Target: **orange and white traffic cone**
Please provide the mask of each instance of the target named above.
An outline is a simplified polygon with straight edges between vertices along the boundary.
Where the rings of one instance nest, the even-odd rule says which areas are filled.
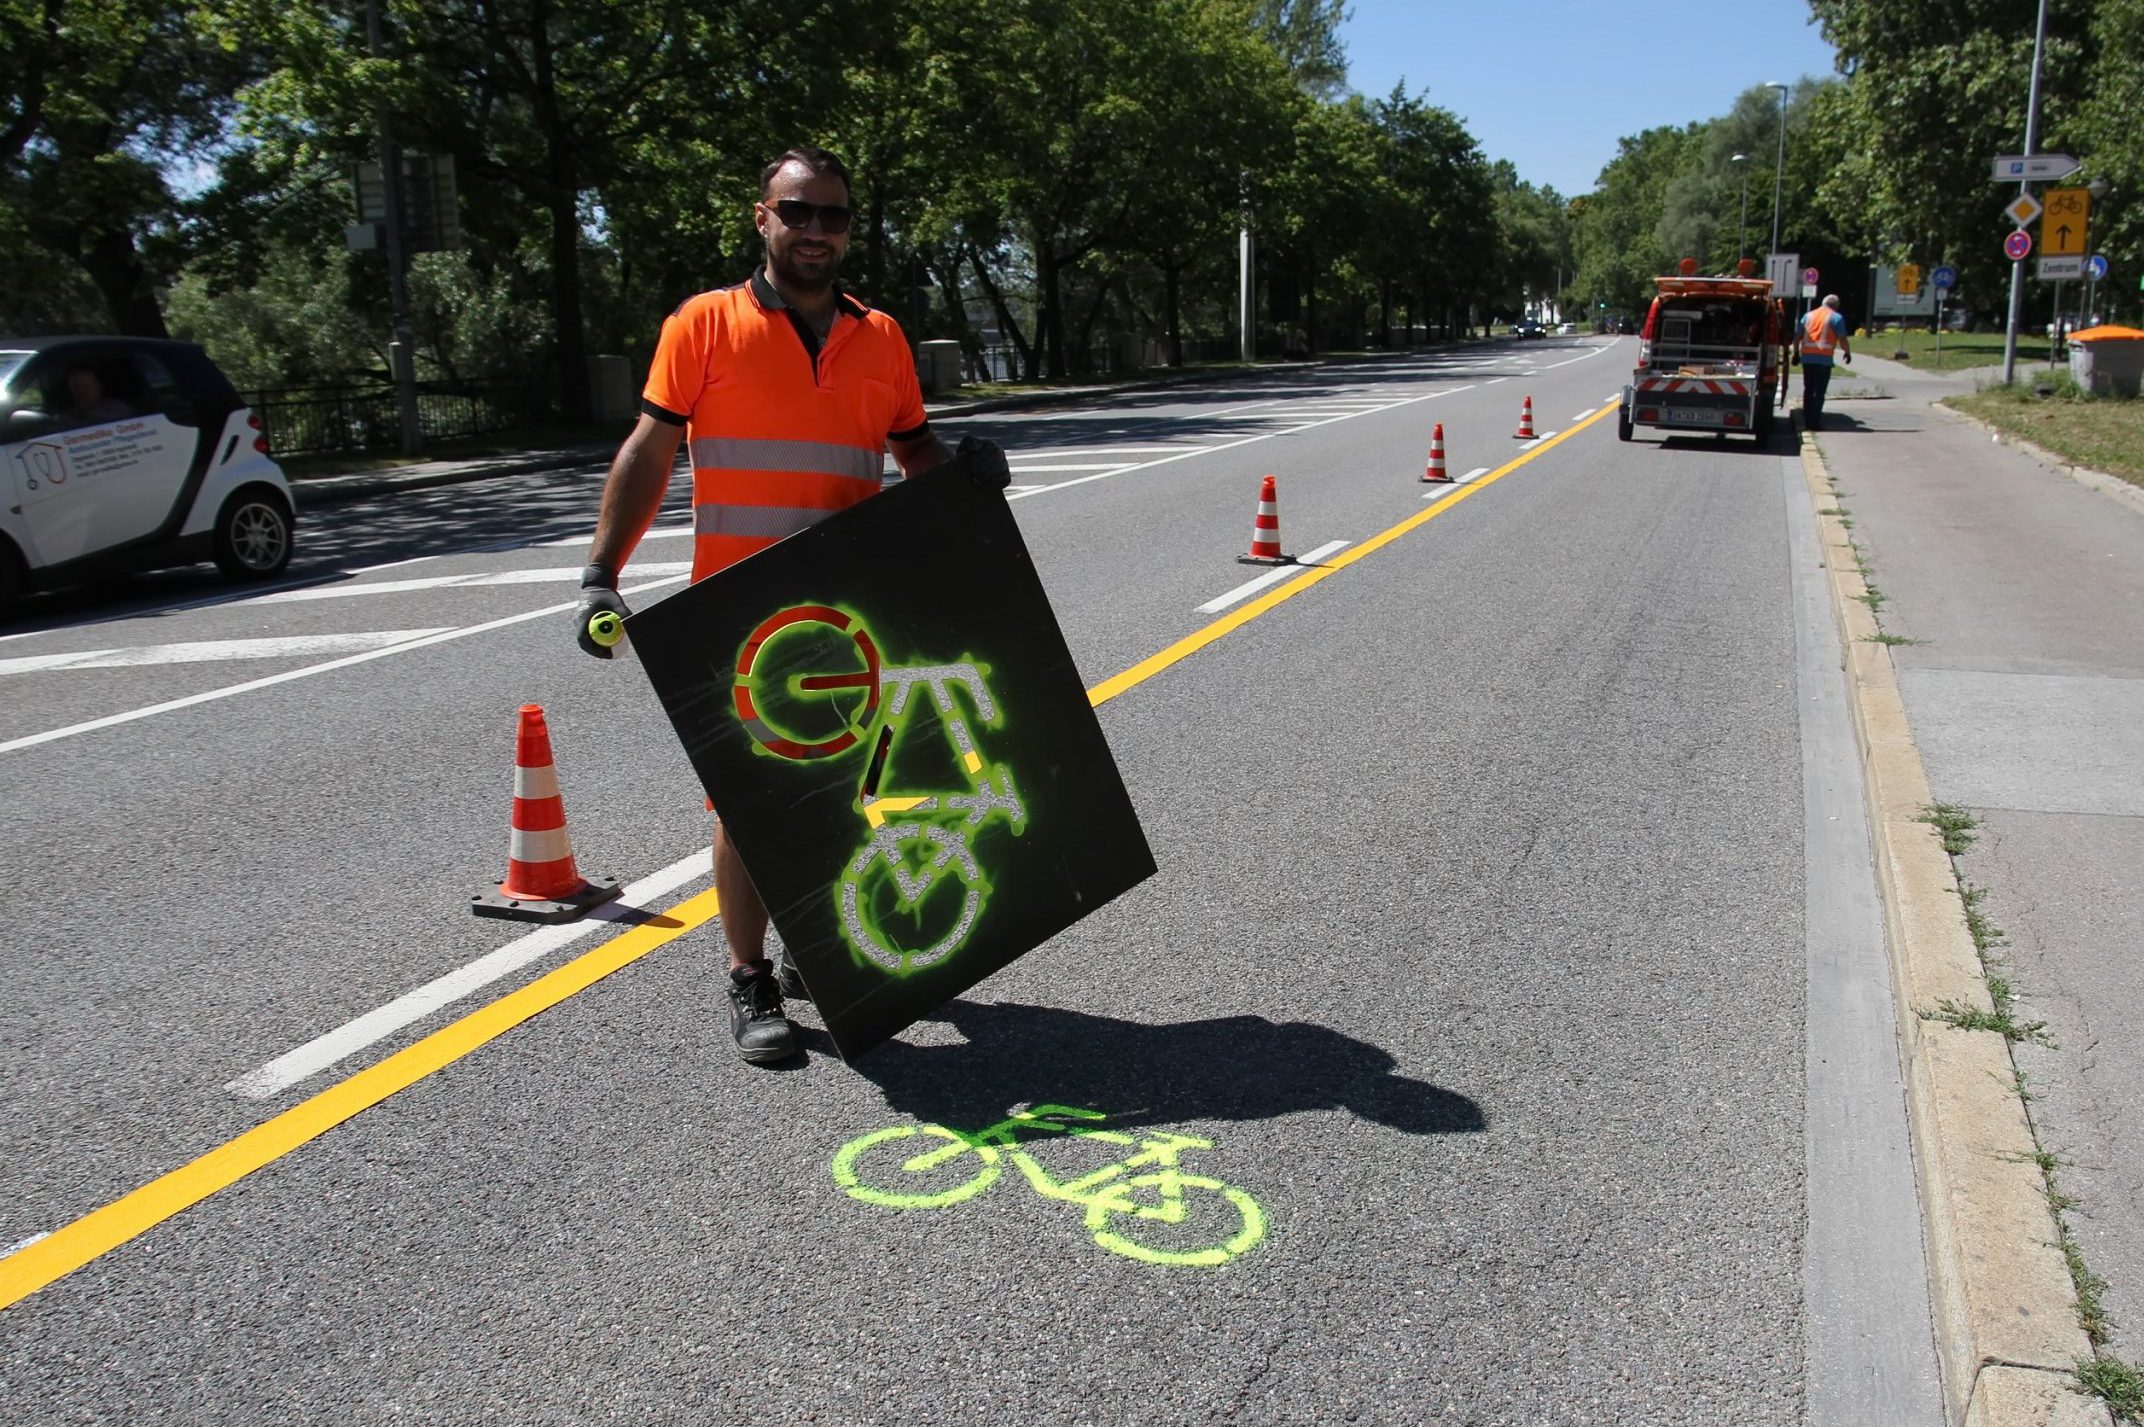
[[[1277,505],[1277,485],[1275,476],[1267,475],[1263,478],[1254,524],[1250,552],[1237,558],[1242,563],[1294,564],[1293,558],[1282,553]]]
[[[1441,422],[1434,425],[1425,474],[1421,478],[1424,483],[1449,483],[1453,480],[1446,468],[1443,428]]]
[[[571,847],[545,719],[541,707],[531,703],[520,708],[508,867],[506,877],[493,892],[472,896],[471,909],[476,915],[554,923],[566,922],[621,894],[616,879],[586,879],[580,874]]]
[[[1528,394],[1524,399],[1519,429],[1515,434],[1515,439],[1526,440],[1536,439],[1533,423],[1533,412],[1531,398]]]

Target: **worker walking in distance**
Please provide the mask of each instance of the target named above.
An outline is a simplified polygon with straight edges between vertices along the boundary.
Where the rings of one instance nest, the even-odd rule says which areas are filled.
[[[1839,296],[1826,295],[1804,321],[1800,347],[1800,357],[1803,373],[1803,424],[1805,430],[1816,430],[1821,421],[1824,403],[1835,361],[1851,362],[1852,356]]]
[[[846,294],[836,280],[853,221],[848,175],[840,159],[822,148],[800,145],[765,166],[753,219],[765,246],[765,263],[742,284],[693,296],[665,320],[635,426],[610,467],[575,623],[580,646],[595,657],[611,658],[611,645],[592,637],[588,622],[599,615],[629,613],[617,590],[621,571],[659,511],[679,444],[688,437],[693,477],[693,580],[704,578],[878,492],[887,449],[906,478],[954,457],[928,424],[910,346],[895,320]],[[767,910],[718,819],[713,834],[713,867],[729,964],[727,991],[734,1040],[744,1061],[764,1064],[789,1058],[800,1049],[795,1026],[783,1015],[783,994],[805,994],[792,967],[772,968],[764,954]],[[977,479],[1000,490],[1010,481],[1001,452],[983,442],[987,456],[972,463]]]

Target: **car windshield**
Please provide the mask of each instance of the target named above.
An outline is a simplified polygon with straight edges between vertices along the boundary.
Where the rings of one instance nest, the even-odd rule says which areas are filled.
[[[0,388],[4,388],[15,370],[28,360],[30,353],[15,351],[0,351]]]

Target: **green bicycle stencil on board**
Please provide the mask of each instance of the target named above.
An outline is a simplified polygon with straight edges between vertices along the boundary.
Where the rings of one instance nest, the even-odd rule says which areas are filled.
[[[1153,855],[1005,497],[958,460],[895,485],[631,615],[626,631],[729,844],[738,853],[829,1036],[844,1056],[855,1058],[1126,892],[1154,872]]]
[[[974,930],[992,888],[977,853],[977,838],[995,822],[1019,837],[1029,820],[1010,766],[985,758],[976,730],[1003,728],[1004,716],[988,685],[988,666],[969,655],[947,663],[888,664],[878,641],[858,611],[829,604],[802,604],[781,610],[760,622],[738,651],[733,697],[738,718],[763,754],[798,762],[854,758],[860,766],[855,803],[865,837],[847,858],[832,893],[851,954],[896,976],[932,968],[960,950]],[[931,723],[942,736],[934,742],[919,735]]]
[[[1185,1150],[1213,1150],[1210,1140],[1159,1130],[1140,1137],[1102,1128],[1103,1112],[1044,1103],[975,1133],[935,1124],[894,1125],[850,1140],[835,1153],[830,1168],[835,1183],[853,1199],[882,1208],[909,1210],[948,1208],[974,1199],[997,1181],[1008,1159],[1041,1197],[1081,1206],[1086,1229],[1103,1249],[1152,1265],[1214,1267],[1233,1261],[1261,1243],[1268,1227],[1264,1210],[1248,1192],[1212,1177],[1184,1173],[1177,1165]],[[1056,1134],[1084,1144],[1136,1147],[1137,1153],[1070,1178],[1060,1179],[1023,1147],[1023,1141]]]

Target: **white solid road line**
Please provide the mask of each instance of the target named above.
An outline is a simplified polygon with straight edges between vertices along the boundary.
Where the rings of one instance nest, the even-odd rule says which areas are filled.
[[[526,548],[539,549],[573,547],[587,548],[592,538],[593,528],[592,523],[587,532],[537,543]],[[642,542],[661,539],[688,537],[694,533],[692,525],[687,524],[650,529],[642,538]]]
[[[342,583],[309,587],[261,597],[251,603],[266,604],[315,601],[381,594],[407,593],[422,590],[541,583],[578,582],[584,566],[527,569],[469,575],[423,577],[404,580]],[[690,561],[664,562],[643,562],[629,566],[630,573],[638,577],[690,573]]]
[[[1550,364],[1540,370],[1544,371],[1551,370],[1596,356],[1602,352],[1610,349],[1608,345],[1593,346],[1577,356],[1558,363]]]
[[[272,637],[177,643],[0,659],[0,676],[64,669],[85,669],[289,657],[378,649],[444,632],[449,626],[412,629],[289,637]]]
[[[1016,475],[1105,470],[1112,470],[1128,463],[1121,461],[1050,463],[1034,465],[1016,464],[1009,467],[1011,474]]]
[[[1294,564],[1279,566],[1197,607],[1197,612],[1210,614],[1218,613],[1272,584],[1299,573],[1350,544],[1348,540],[1335,540],[1297,557]]]
[[[88,721],[0,742],[0,753],[16,751],[281,684],[541,618],[565,613],[577,608],[578,600],[552,605],[476,625],[449,630],[380,649],[357,654]],[[634,594],[683,581],[682,574],[621,589],[620,594]]]
[[[652,904],[689,882],[711,874],[710,848],[703,848],[626,887],[618,900],[594,909],[581,921],[539,928],[478,959],[440,977],[227,1083],[224,1088],[251,1099],[272,1096],[449,1004],[597,930],[642,919]]]
[[[1287,429],[1262,432],[1213,446],[1192,449],[1148,461],[1016,492],[1008,492],[1007,500],[1015,500],[1148,469],[1198,455],[1219,453],[1326,425],[1357,418],[1352,414],[1326,418]],[[1400,399],[1378,408],[1373,414],[1387,412],[1472,389],[1472,384],[1462,384],[1413,397]]]
[[[1426,500],[1434,499],[1448,493],[1454,487],[1466,484],[1488,473],[1489,467],[1478,467],[1448,483],[1432,483],[1430,489],[1425,492],[1422,498]]]
[[[1007,452],[1009,461],[1090,456],[1139,456],[1168,454],[1184,449],[1176,445],[1164,443],[1130,447],[1086,447],[1045,450]]]

